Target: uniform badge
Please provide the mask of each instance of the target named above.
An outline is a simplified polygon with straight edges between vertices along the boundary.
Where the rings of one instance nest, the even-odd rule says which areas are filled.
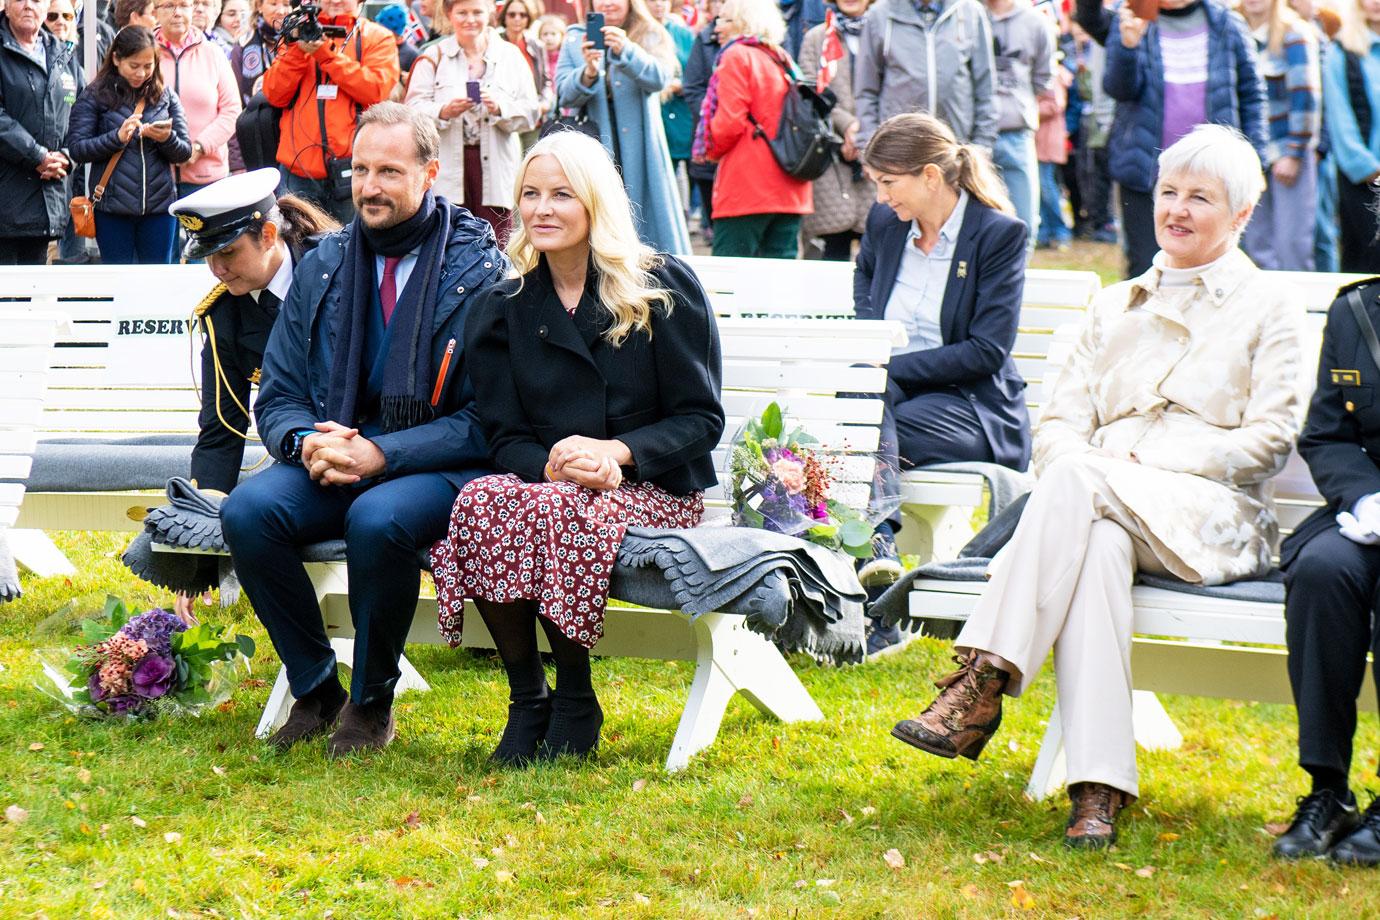
[[[261,52],[256,46],[248,46],[243,50],[242,57],[242,65],[244,74],[251,77],[258,76],[263,70],[263,57]]]
[[[1332,384],[1340,386],[1361,386],[1361,381],[1359,371],[1351,369],[1331,369],[1330,374]]]
[[[966,278],[968,273],[968,265],[966,261],[959,261],[956,274],[957,278]]]
[[[204,226],[204,222],[201,217],[193,213],[184,213],[177,214],[177,218],[179,222],[184,228],[190,232],[196,232],[201,230]]]
[[[254,385],[259,385],[261,381],[261,369],[257,367],[249,377],[249,382]]]

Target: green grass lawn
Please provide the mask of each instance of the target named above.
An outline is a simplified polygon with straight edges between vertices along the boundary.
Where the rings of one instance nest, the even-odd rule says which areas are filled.
[[[1287,820],[1303,778],[1293,765],[1294,719],[1289,708],[1181,698],[1165,700],[1187,741],[1181,751],[1142,756],[1143,797],[1122,822],[1122,843],[1108,854],[1069,853],[1059,843],[1067,802],[1028,803],[1021,796],[1053,698],[1050,675],[1009,709],[1005,727],[977,765],[929,758],[889,738],[889,727],[930,699],[929,679],[946,669],[947,646],[926,640],[879,664],[834,670],[797,660],[801,678],[827,715],[824,723],[780,726],[735,701],[716,744],[675,777],[661,772],[692,672],[688,664],[619,661],[596,664],[595,677],[608,718],[598,762],[501,773],[484,763],[502,728],[506,682],[495,663],[437,647],[409,649],[433,691],[399,698],[399,739],[384,753],[348,762],[326,763],[319,743],[279,756],[251,736],[278,662],[246,604],[208,616],[253,633],[261,648],[252,675],[223,708],[200,718],[132,725],[73,720],[36,690],[34,650],[76,638],[64,625],[100,608],[108,590],[142,606],[159,599],[118,565],[119,535],[58,534],[81,576],[26,580],[26,596],[0,613],[0,806],[27,810],[22,822],[0,821],[0,917],[1002,917],[1356,917],[1380,914],[1380,875],[1270,861],[1268,824]],[[1376,758],[1375,721],[1368,717],[1357,746],[1357,783]]]

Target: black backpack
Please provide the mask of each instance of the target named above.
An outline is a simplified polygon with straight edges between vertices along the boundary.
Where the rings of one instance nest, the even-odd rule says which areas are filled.
[[[775,160],[784,172],[796,179],[810,181],[820,178],[835,161],[839,146],[828,117],[836,103],[834,95],[827,87],[821,95],[812,85],[798,79],[792,68],[778,55],[768,51],[781,68],[789,84],[784,100],[775,138],[770,138],[750,112],[748,118],[754,128],[753,136],[767,141]]]
[[[247,170],[276,166],[282,110],[269,104],[261,91],[252,97],[236,120],[236,136],[244,163]]]

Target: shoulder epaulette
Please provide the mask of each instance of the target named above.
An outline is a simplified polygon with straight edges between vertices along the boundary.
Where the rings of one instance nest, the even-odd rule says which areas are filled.
[[[223,294],[229,290],[224,283],[217,283],[211,290],[202,300],[193,311],[193,318],[199,318],[205,315]]]

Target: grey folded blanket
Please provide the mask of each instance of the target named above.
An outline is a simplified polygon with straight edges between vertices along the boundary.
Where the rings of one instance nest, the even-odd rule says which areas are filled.
[[[22,592],[18,577],[17,567],[8,543],[5,529],[0,528],[0,604],[15,600],[21,596]]]
[[[172,477],[166,486],[169,504],[151,509],[144,520],[144,529],[130,544],[122,556],[122,562],[137,576],[156,585],[175,591],[196,594],[231,581],[233,573],[218,514],[223,497],[202,492],[184,478]],[[188,553],[158,552],[153,547],[154,543],[195,551]]]
[[[688,530],[629,528],[621,545],[612,580],[611,595],[617,599],[646,606],[682,610],[693,618],[710,611],[742,614],[748,627],[773,640],[787,652],[801,651],[828,663],[854,663],[863,660],[865,648],[862,609],[866,596],[848,558],[803,540],[762,530],[734,527],[701,527]]]

